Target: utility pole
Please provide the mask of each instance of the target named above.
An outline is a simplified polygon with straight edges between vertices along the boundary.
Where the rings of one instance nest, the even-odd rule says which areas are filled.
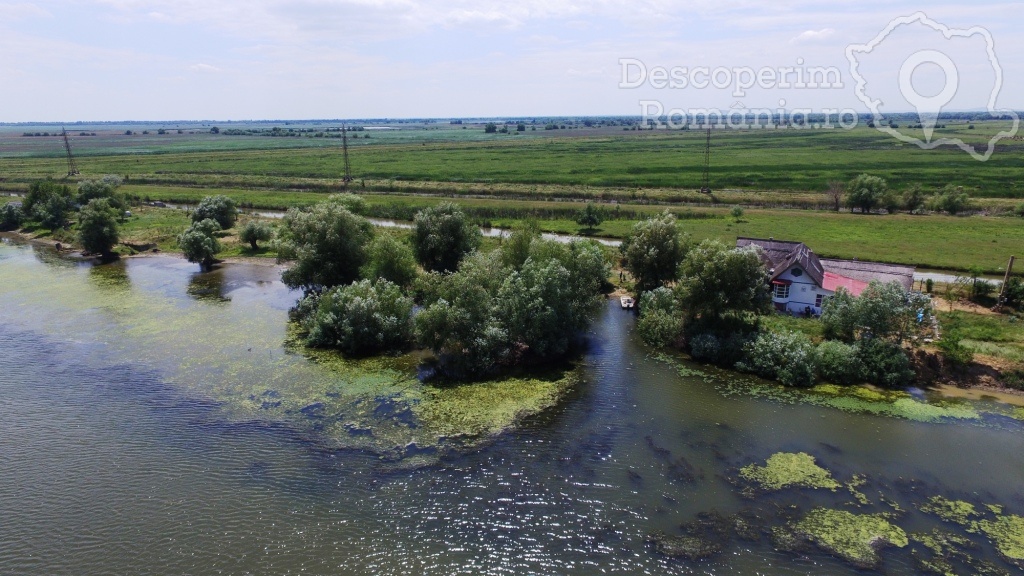
[[[342,128],[343,150],[344,166],[343,187],[347,189],[348,185],[352,180],[348,149],[347,134],[347,127],[343,123]]]
[[[80,174],[73,156],[69,139],[66,129],[62,125],[62,136],[68,164],[68,170],[67,177],[75,176]]]
[[[1012,276],[1012,270],[1015,263],[1015,256],[1011,256],[1009,260],[1008,264],[997,302],[997,303],[993,310],[996,312],[1001,312],[1006,300],[1009,281]]]
[[[703,185],[700,191],[705,194],[711,194],[710,181],[710,175],[709,171],[710,167],[711,132],[710,121],[706,131],[706,143],[704,151],[703,166]]]

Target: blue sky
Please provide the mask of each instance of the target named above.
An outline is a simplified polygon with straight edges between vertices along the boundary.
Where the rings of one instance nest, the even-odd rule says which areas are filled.
[[[640,100],[657,100],[667,108],[778,108],[781,99],[786,107],[867,109],[856,96],[845,47],[870,41],[894,18],[920,11],[950,28],[982,27],[991,35],[1002,77],[996,108],[1024,109],[1024,42],[1016,29],[1024,4],[981,0],[976,3],[844,0],[834,2],[721,0],[476,1],[384,0],[85,0],[0,2],[0,121],[28,121],[509,116],[640,114]],[[875,75],[867,84],[891,111],[912,109],[900,97],[897,78],[908,53],[925,48],[944,51],[959,69],[959,89],[950,105],[959,109],[985,109],[997,79],[981,36],[949,40],[929,30],[906,30],[885,40],[861,69]],[[637,89],[621,89],[621,58],[636,59],[647,67],[755,69],[803,66],[835,68],[843,73],[842,89],[752,89],[737,98],[732,87],[659,89],[648,83]],[[937,92],[943,78],[938,68],[922,67],[913,80],[922,92]]]

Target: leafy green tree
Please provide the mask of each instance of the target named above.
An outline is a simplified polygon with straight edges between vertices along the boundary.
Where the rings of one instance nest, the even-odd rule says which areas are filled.
[[[482,235],[479,229],[469,221],[458,205],[444,201],[436,206],[425,209],[415,215],[412,241],[414,252],[420,264],[428,271],[453,272],[457,270],[460,262],[465,255],[477,249],[481,243]]]
[[[487,123],[485,126],[485,133],[491,134],[493,133],[497,133],[498,129],[497,125],[495,123],[491,122],[492,123]]]
[[[68,186],[59,184],[51,179],[31,183],[29,189],[23,201],[22,210],[25,217],[39,220],[43,220],[48,203],[55,197],[59,197],[65,210],[71,209],[73,202],[72,192]]]
[[[739,223],[744,215],[744,209],[740,206],[735,206],[731,209],[730,214],[735,222]]]
[[[108,198],[94,198],[80,210],[78,221],[78,238],[79,242],[87,252],[101,255],[102,259],[109,259],[112,255],[112,248],[119,242],[118,218],[120,211],[113,206]]]
[[[216,260],[215,256],[221,249],[220,243],[213,234],[220,229],[219,223],[211,219],[192,223],[177,239],[178,244],[187,260],[199,264],[202,270],[207,271],[211,269]]]
[[[243,242],[249,243],[252,250],[258,250],[258,242],[264,241],[269,241],[273,236],[273,228],[267,223],[255,220],[248,220],[239,233],[239,239]]]
[[[340,193],[338,194],[332,194],[327,197],[326,201],[340,206],[357,215],[364,216],[368,213],[368,205],[363,197],[349,193]]]
[[[858,312],[855,297],[844,288],[839,288],[834,295],[826,299],[823,305],[820,320],[825,338],[832,340],[839,340],[845,342],[854,342],[859,326]]]
[[[661,215],[636,223],[629,234],[620,245],[620,251],[625,261],[624,266],[636,280],[638,291],[643,292],[665,285],[677,279],[679,265],[685,256],[688,248],[688,236],[684,236],[677,227],[675,216],[667,211]]]
[[[923,209],[928,199],[921,186],[916,183],[903,192],[903,208],[912,214],[917,214]]]
[[[211,219],[217,222],[220,226],[222,230],[227,230],[233,227],[236,221],[238,212],[235,202],[229,197],[222,195],[204,197],[193,211],[191,216],[192,222],[201,222],[202,220]]]
[[[510,235],[501,239],[500,251],[502,264],[518,271],[530,256],[532,242],[542,237],[539,227],[535,221],[531,220],[515,224]]]
[[[383,233],[375,237],[367,246],[367,252],[368,260],[361,270],[361,274],[364,278],[372,280],[382,279],[404,288],[411,286],[418,276],[418,271],[415,259],[410,247],[391,234]]]
[[[77,195],[76,200],[79,204],[84,206],[94,199],[98,199],[103,198],[108,199],[111,206],[120,210],[125,210],[128,206],[127,199],[122,195],[117,193],[118,188],[122,185],[123,181],[121,177],[116,175],[107,175],[102,178],[97,180],[85,180],[79,183],[77,190]]]
[[[588,231],[592,231],[600,225],[604,220],[604,211],[592,202],[587,202],[584,208],[577,215],[575,221],[577,224],[583,227]]]
[[[530,246],[530,254],[519,269],[503,265],[500,250],[484,254],[477,252],[467,257],[458,271],[452,274],[430,273],[418,283],[425,309],[415,318],[419,343],[438,354],[443,372],[455,378],[474,377],[491,373],[503,367],[523,363],[529,359],[548,360],[565,354],[574,338],[587,324],[601,303],[601,290],[608,274],[608,264],[600,247],[591,242],[575,242],[565,245],[552,241],[534,240]]]
[[[293,208],[285,215],[282,226],[279,230],[279,259],[296,261],[282,276],[283,282],[290,287],[313,291],[351,283],[359,278],[361,267],[367,262],[366,245],[373,237],[372,223],[352,213],[338,202],[323,202],[302,210]]]
[[[519,354],[528,354],[542,359],[563,355],[568,349],[571,337],[585,326],[588,319],[584,311],[574,308],[570,284],[570,273],[555,259],[540,261],[529,259],[519,271],[513,271],[505,280],[498,292],[495,301],[496,317],[505,330],[510,344]]]
[[[439,358],[442,370],[451,377],[468,378],[492,373],[500,366],[508,364],[511,351],[507,332],[494,314],[494,298],[508,272],[494,252],[487,254],[475,253],[466,258],[458,272],[451,274],[431,273],[419,281],[424,295],[424,308],[415,318],[417,339],[420,344],[432,350]]]
[[[755,316],[768,313],[771,309],[771,296],[768,289],[767,272],[755,247],[736,249],[716,240],[705,240],[689,251],[682,265],[682,278],[677,288],[679,300],[690,319],[700,318],[708,323],[728,317],[741,320],[749,316]]]
[[[20,207],[12,203],[6,203],[0,210],[0,231],[7,231],[16,230],[21,227],[23,220],[23,213]]]
[[[407,348],[412,340],[412,300],[404,295],[398,286],[384,279],[374,281],[364,280],[345,286],[334,287],[319,295],[307,296],[314,299],[311,312],[300,321],[307,333],[306,342],[313,347],[336,348],[347,354],[359,356]]]
[[[49,195],[45,200],[40,203],[36,203],[33,212],[34,217],[45,227],[54,230],[67,227],[69,223],[68,214],[74,207],[73,199],[68,190],[68,194],[60,193]]]
[[[841,291],[825,302],[821,319],[826,337],[850,341],[856,338],[868,337],[890,341],[898,345],[917,336],[926,334],[931,325],[932,310],[929,298],[921,293],[909,292],[896,282],[884,283],[873,280],[858,298],[853,298]]]
[[[888,189],[886,181],[879,177],[866,174],[861,174],[850,182],[846,195],[846,200],[848,205],[851,209],[855,208],[859,209],[861,213],[866,214],[870,212],[880,204]]]

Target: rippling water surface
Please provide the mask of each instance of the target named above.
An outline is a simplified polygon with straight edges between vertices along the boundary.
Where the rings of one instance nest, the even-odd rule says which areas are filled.
[[[137,259],[102,269],[63,260],[42,249],[0,245],[0,574],[822,574],[857,573],[825,554],[792,555],[773,552],[767,541],[734,543],[714,561],[692,563],[661,556],[644,539],[654,531],[678,532],[679,525],[710,509],[733,513],[754,505],[729,482],[736,468],[780,451],[808,451],[842,480],[861,472],[870,478],[864,493],[883,490],[910,507],[916,491],[983,498],[1019,515],[1023,510],[1024,434],[1014,423],[925,424],[742,396],[727,397],[702,379],[681,377],[672,366],[648,357],[631,334],[632,318],[610,304],[594,325],[584,363],[585,382],[558,406],[478,451],[443,456],[438,464],[409,471],[370,451],[336,446],[317,437],[327,430],[305,424],[297,412],[259,418],[225,398],[247,398],[242,379],[331,378],[282,348],[286,310],[293,297],[277,280],[274,268],[238,266],[207,276],[172,258]],[[790,494],[778,502],[804,507],[842,502],[844,494]],[[893,574],[913,571],[909,552],[887,552],[883,568]],[[175,315],[212,318],[214,325],[174,320]],[[925,523],[918,513],[903,519],[908,530]],[[183,354],[204,360],[201,367],[183,360]],[[218,366],[213,356],[231,359]]]

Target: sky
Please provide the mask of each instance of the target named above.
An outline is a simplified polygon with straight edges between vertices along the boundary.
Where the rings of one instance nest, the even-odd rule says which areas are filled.
[[[749,0],[451,0],[120,0],[0,1],[0,122],[155,120],[243,120],[333,118],[415,118],[634,115],[661,107],[664,111],[792,109],[868,111],[872,102],[885,112],[935,108],[938,95],[942,110],[1024,109],[1024,40],[1018,30],[1024,3],[867,0],[753,2]],[[840,76],[819,86],[796,84],[796,69],[833,71]],[[885,31],[892,19],[919,13],[954,32],[917,22]],[[872,46],[857,54],[856,76],[846,49],[852,45]],[[913,101],[899,83],[904,71],[919,99]],[[752,74],[763,74],[763,85],[748,86]]]

